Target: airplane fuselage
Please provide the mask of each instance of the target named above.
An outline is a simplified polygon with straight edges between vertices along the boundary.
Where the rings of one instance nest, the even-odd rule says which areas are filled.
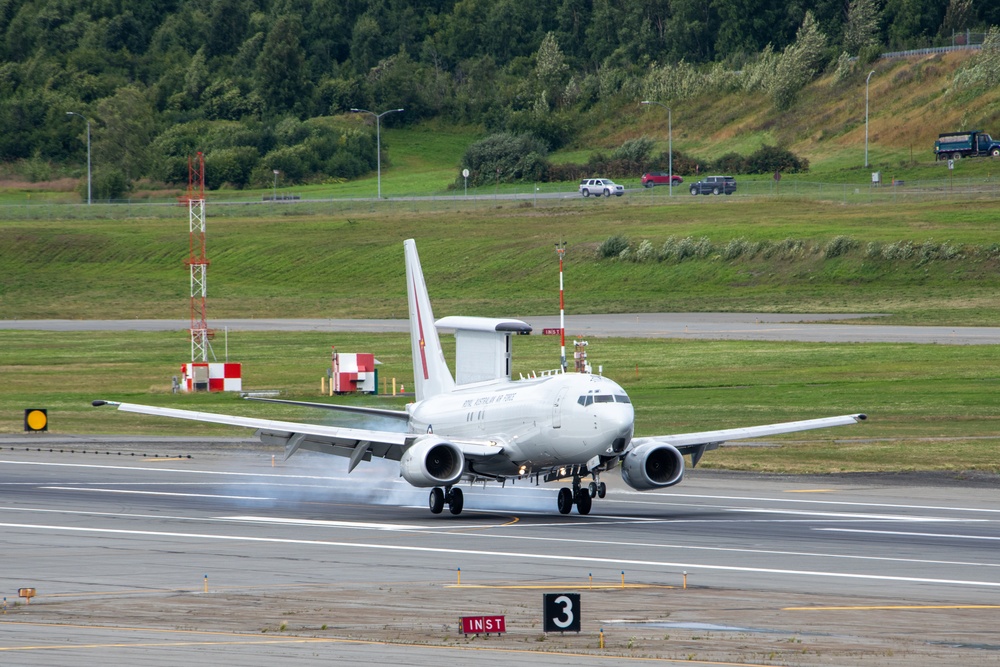
[[[516,381],[501,380],[462,386],[451,392],[438,395],[411,405],[410,431],[417,433],[432,432],[444,438],[483,439],[504,448],[504,456],[492,459],[490,465],[479,471],[502,475],[515,475],[524,467],[530,469],[558,465],[584,464],[600,455],[623,451],[633,436],[634,411],[626,393],[617,383],[598,375],[567,373]]]

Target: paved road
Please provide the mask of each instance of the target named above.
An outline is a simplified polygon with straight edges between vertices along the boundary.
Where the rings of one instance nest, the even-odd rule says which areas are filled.
[[[833,323],[853,319],[879,317],[875,314],[776,314],[754,313],[642,313],[607,315],[573,315],[566,318],[567,336],[643,337],[747,340],[791,340],[821,342],[898,342],[952,344],[1000,344],[1000,327],[891,326],[872,324],[856,325]],[[210,322],[214,329],[253,330],[387,332],[408,332],[408,320],[357,319],[220,319]],[[191,324],[186,320],[0,320],[0,329],[75,331],[96,330],[141,331],[185,330]],[[522,316],[537,332],[559,326],[558,316]]]
[[[593,648],[599,625],[622,646],[629,635],[668,644],[667,656],[693,655],[756,663],[755,655],[790,649],[802,655],[781,664],[865,664],[876,655],[882,665],[983,664],[997,656],[1000,580],[1000,494],[994,486],[956,484],[895,485],[876,478],[784,478],[695,471],[679,486],[659,493],[633,493],[615,474],[605,476],[611,490],[588,517],[555,513],[555,487],[468,488],[462,516],[429,514],[425,493],[400,482],[395,465],[366,464],[347,477],[343,460],[307,454],[273,467],[269,450],[232,440],[211,443],[155,442],[195,453],[192,459],[142,458],[144,443],[90,439],[84,454],[77,441],[22,447],[31,439],[9,436],[0,445],[0,528],[4,537],[0,585],[10,604],[21,586],[36,587],[39,598],[0,617],[0,655],[5,663],[24,665],[106,664],[326,664],[332,659],[353,663],[436,665],[448,662],[549,665],[632,664],[625,658],[580,657]],[[587,611],[585,630],[579,637],[540,639],[540,592],[569,585],[577,581]],[[472,613],[506,613],[510,627],[502,643],[456,644],[455,618]],[[706,627],[735,647],[718,655],[697,629]],[[619,578],[640,588],[598,592],[583,586],[589,577],[618,589]],[[840,662],[829,642],[848,641],[850,662]],[[404,645],[383,646],[380,635]],[[681,591],[685,571],[691,588]]]

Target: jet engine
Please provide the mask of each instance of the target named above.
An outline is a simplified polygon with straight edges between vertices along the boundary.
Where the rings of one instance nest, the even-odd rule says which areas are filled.
[[[453,443],[428,435],[419,439],[404,452],[400,460],[400,474],[410,484],[417,487],[447,486],[456,483],[461,477],[465,468],[465,460],[461,449]]]
[[[670,444],[647,443],[634,448],[626,454],[621,464],[621,477],[632,488],[641,491],[666,487],[679,483],[682,479],[685,467],[684,458],[680,451]]]

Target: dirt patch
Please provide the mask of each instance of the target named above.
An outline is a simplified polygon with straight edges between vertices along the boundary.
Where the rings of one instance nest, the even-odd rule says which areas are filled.
[[[885,600],[825,597],[821,608],[811,596],[697,588],[580,589],[583,633],[543,633],[541,615],[543,590],[510,588],[498,581],[490,589],[452,586],[446,583],[396,583],[219,590],[155,592],[147,594],[42,598],[8,611],[9,620],[185,631],[206,631],[354,640],[437,646],[456,646],[738,663],[813,665],[875,664],[889,666],[900,665],[983,664],[1000,656],[1000,644],[995,631],[1000,610],[894,607]],[[463,636],[459,631],[460,615],[505,614],[507,633],[501,636]],[[605,647],[598,645],[603,629]]]

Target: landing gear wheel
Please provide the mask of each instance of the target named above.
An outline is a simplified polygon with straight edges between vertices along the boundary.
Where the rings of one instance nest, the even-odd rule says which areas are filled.
[[[449,511],[454,515],[460,515],[464,506],[464,495],[461,489],[455,488],[451,490],[449,497]]]
[[[607,489],[605,482],[599,482],[597,489],[597,496],[602,499],[606,497]]]
[[[436,487],[431,490],[429,496],[429,507],[432,514],[439,514],[443,511],[444,503],[444,493],[442,489]]]
[[[596,496],[598,491],[598,487],[596,482],[590,482],[588,488],[589,494],[592,498]]]
[[[590,513],[592,506],[592,498],[589,492],[589,489],[582,488],[577,492],[576,500],[577,510],[579,514],[586,515]]]
[[[568,488],[564,487],[559,489],[557,497],[557,506],[560,514],[567,514],[571,511],[573,504],[573,496],[572,491]]]

